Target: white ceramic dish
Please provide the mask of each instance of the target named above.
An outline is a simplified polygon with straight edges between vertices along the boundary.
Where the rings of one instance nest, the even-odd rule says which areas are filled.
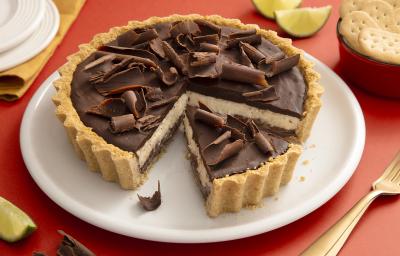
[[[48,46],[51,41],[55,36],[58,30],[60,22],[60,16],[57,8],[54,3],[50,0],[45,0],[45,13],[43,18],[40,22],[39,26],[32,35],[28,37],[25,41],[13,48],[5,52],[0,53],[0,72],[16,66],[30,59],[35,56]]]
[[[345,83],[332,71],[322,63],[308,55],[311,60],[315,61],[317,70],[322,76],[322,83],[326,89],[323,99],[324,103],[302,156],[298,163],[293,180],[287,186],[283,187],[276,197],[265,199],[264,207],[253,210],[245,209],[235,214],[225,214],[213,219],[207,217],[204,207],[204,202],[192,176],[189,162],[185,159],[186,149],[183,133],[179,131],[165,153],[150,172],[148,181],[137,191],[123,191],[116,184],[103,181],[99,173],[89,172],[83,161],[76,156],[60,122],[56,119],[51,98],[55,91],[50,83],[59,76],[56,72],[48,78],[34,96],[28,106],[22,121],[20,137],[22,154],[27,167],[36,183],[57,204],[77,217],[98,227],[121,234],[143,239],[168,242],[193,243],[214,242],[242,238],[266,232],[288,224],[314,211],[337,193],[345,184],[352,175],[357,166],[363,151],[365,139],[365,125],[361,109],[356,99]],[[157,180],[160,180],[163,204],[155,212],[144,212],[138,204],[136,194],[151,195],[156,189]],[[303,160],[309,160],[309,165],[302,164]],[[300,176],[304,176],[305,180],[300,182]]]
[[[46,0],[0,0],[0,39],[0,52],[6,51],[14,47],[29,37],[38,27],[43,17],[45,12]]]

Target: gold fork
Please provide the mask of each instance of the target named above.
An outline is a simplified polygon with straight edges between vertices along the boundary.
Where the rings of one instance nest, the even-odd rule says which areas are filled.
[[[400,194],[400,150],[393,160],[385,170],[381,177],[376,180],[372,185],[372,191],[365,196],[354,205],[346,214],[304,251],[300,254],[303,256],[330,256],[337,255],[352,231],[367,209],[370,204],[380,195],[395,195]]]

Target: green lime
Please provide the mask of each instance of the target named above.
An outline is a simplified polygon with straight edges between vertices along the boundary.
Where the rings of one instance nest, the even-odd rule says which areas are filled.
[[[324,26],[328,19],[330,15],[332,7],[330,5],[325,7],[313,8],[302,8],[290,10],[286,10],[276,11],[275,15],[278,25],[286,32],[291,35],[295,37],[307,37],[312,35],[316,33]]]
[[[33,232],[37,228],[35,224],[29,216],[10,202],[0,196],[0,239],[10,242],[14,242],[19,240],[27,236]]]
[[[303,0],[252,0],[253,3],[257,10],[264,16],[271,19],[274,19],[274,12],[278,10],[284,10],[293,9],[299,7],[302,1]]]

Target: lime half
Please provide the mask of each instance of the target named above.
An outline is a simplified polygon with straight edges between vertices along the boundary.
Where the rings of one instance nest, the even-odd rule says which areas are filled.
[[[27,236],[31,233],[36,229],[36,225],[29,216],[10,202],[0,196],[0,239],[10,242],[14,242],[19,240]]]
[[[274,19],[274,12],[278,10],[284,10],[293,9],[299,7],[302,1],[303,0],[252,0],[253,3],[257,10],[264,16],[271,19]]]
[[[327,21],[330,15],[332,7],[330,6],[324,6],[326,7],[312,8],[302,8],[290,10],[286,10],[276,11],[275,15],[278,25],[286,32],[291,35],[295,37],[307,37],[312,35],[318,32],[324,25]]]

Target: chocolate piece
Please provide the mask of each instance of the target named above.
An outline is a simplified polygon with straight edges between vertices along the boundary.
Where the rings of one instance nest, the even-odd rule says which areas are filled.
[[[138,102],[138,100],[136,94],[131,90],[127,91],[125,91],[121,96],[121,97],[125,102],[126,106],[128,107],[130,111],[135,117],[135,118],[139,118],[140,116],[139,112],[137,109],[136,105]]]
[[[250,59],[246,53],[241,47],[239,51],[240,53],[239,57],[240,63],[241,64],[247,66],[251,68],[255,68],[254,67]]]
[[[161,121],[160,120],[161,116],[150,115],[146,115],[141,118],[137,120],[136,121],[135,128],[139,130],[139,132],[147,131],[152,129],[156,127],[160,124]]]
[[[82,244],[71,236],[67,234],[63,231],[58,229],[58,233],[63,236],[63,241],[62,239],[61,243],[58,248],[57,253],[58,256],[95,256],[95,254]]]
[[[152,211],[158,208],[161,204],[161,198],[160,181],[158,181],[158,190],[154,192],[152,196],[150,197],[144,197],[137,194],[139,201],[142,207],[147,211]]]
[[[150,87],[146,89],[146,93],[145,96],[147,100],[152,101],[157,101],[163,99],[163,94],[162,90],[158,87]]]
[[[205,35],[212,34],[217,34],[220,38],[221,34],[221,28],[213,23],[206,20],[205,20],[198,19],[193,21],[196,23],[197,23],[201,30],[202,34],[207,34]]]
[[[129,47],[133,45],[134,42],[138,39],[139,35],[139,34],[132,30],[130,30],[118,36],[117,39],[116,39],[119,46]]]
[[[189,56],[190,61],[189,64],[192,67],[196,67],[201,66],[208,65],[212,63],[216,63],[216,60],[217,56],[215,53],[199,52],[191,52]]]
[[[273,61],[277,61],[282,59],[285,58],[285,54],[283,52],[279,52],[272,55],[268,56],[267,55],[264,61],[259,62],[259,64],[264,64],[266,65],[272,63]]]
[[[247,127],[246,123],[245,123],[239,119],[231,115],[227,115],[227,120],[226,124],[225,129],[230,130],[232,135],[232,138],[237,139],[241,139],[247,141],[248,141],[250,136],[246,133],[246,129]]]
[[[248,128],[251,133],[251,136],[254,138],[256,134],[260,132],[259,128],[257,126],[254,121],[255,120],[248,120],[248,122],[246,124]]]
[[[213,145],[217,145],[230,138],[231,138],[231,131],[228,130],[224,132],[224,133],[219,136],[204,148],[205,151],[208,147],[209,147]]]
[[[175,96],[167,99],[163,99],[150,104],[148,106],[149,109],[155,109],[171,103],[177,101],[179,97],[177,96]]]
[[[111,60],[115,58],[115,55],[111,54],[107,55],[105,55],[93,61],[86,65],[85,64],[84,70],[87,70],[97,66],[107,61]]]
[[[229,158],[234,156],[240,152],[240,150],[242,150],[244,146],[244,141],[240,139],[237,140],[231,143],[224,145],[221,150],[221,147],[210,147],[206,148],[203,152],[204,157],[207,165],[212,166],[220,164],[220,163]]]
[[[244,93],[242,94],[247,100],[252,101],[269,102],[274,101],[279,99],[279,97],[276,93],[275,87],[270,86],[270,87],[265,88],[260,90]]]
[[[108,96],[122,93],[129,90],[134,90],[144,88],[146,88],[146,86],[142,85],[133,84],[131,85],[127,85],[111,87],[107,88],[108,87],[101,87],[97,86],[96,88],[99,93],[104,96]]]
[[[121,99],[117,98],[109,98],[104,100],[97,105],[90,107],[85,113],[97,115],[104,117],[109,118],[116,116],[124,115],[124,114],[128,113],[128,111],[125,104]]]
[[[189,21],[179,21],[174,24],[170,30],[170,33],[172,37],[176,37],[180,34],[189,34],[196,35],[200,33],[201,32],[199,27],[195,22],[191,21],[187,20]]]
[[[229,39],[239,38],[248,36],[256,34],[256,30],[255,29],[251,29],[249,30],[245,30],[237,32],[235,32],[228,35]]]
[[[179,34],[176,38],[176,43],[182,48],[189,52],[193,51],[195,48],[195,44],[191,36],[192,35],[184,34]]]
[[[205,42],[203,42],[199,44],[199,51],[212,52],[214,52],[218,54],[220,50],[218,46],[218,45],[213,44]]]
[[[246,54],[254,63],[258,63],[266,58],[264,54],[248,43],[240,42],[239,45],[240,47]]]
[[[198,45],[201,43],[218,44],[219,40],[219,36],[216,34],[212,34],[210,35],[199,36],[193,37],[193,39],[194,43]]]
[[[129,131],[135,128],[135,122],[136,124],[135,118],[133,114],[127,114],[125,115],[112,117],[111,120],[110,125],[110,129],[112,133],[120,133],[124,132]]]
[[[159,38],[155,38],[149,42],[149,45],[150,49],[160,57],[163,58],[165,58],[165,53],[163,49],[162,42],[163,41]]]
[[[175,84],[178,79],[178,73],[175,67],[171,67],[167,70],[165,72],[159,67],[156,69],[151,69],[154,70],[157,74],[159,78],[160,78],[163,83],[169,86]]]
[[[137,109],[142,112],[142,115],[145,116],[147,114],[148,106],[145,95],[144,89],[142,87],[139,92],[134,92],[137,93],[138,102],[137,103]]]
[[[223,79],[235,81],[240,82],[265,86],[269,85],[268,84],[265,78],[265,74],[262,71],[242,65],[235,64],[223,63],[222,65],[221,78]]]
[[[181,73],[185,73],[186,71],[186,70],[182,61],[180,57],[170,45],[170,44],[165,41],[162,42],[162,43],[165,54],[168,59],[178,68]]]
[[[138,35],[136,39],[131,45],[136,45],[148,42],[158,37],[158,34],[156,30],[154,29],[149,29],[139,34]]]
[[[109,52],[115,53],[116,58],[123,59],[128,59],[132,62],[142,63],[147,66],[152,67],[156,67],[158,62],[158,60],[156,56],[149,51],[141,49],[137,49],[115,46],[110,46],[107,45],[99,47],[100,51],[97,51],[97,54],[103,54],[101,53],[110,54]]]
[[[226,42],[227,48],[231,48],[237,46],[238,46],[239,43],[242,42],[248,43],[253,45],[257,45],[261,43],[261,35],[257,34],[255,34],[251,35],[242,37],[234,38],[227,41]]]
[[[225,120],[222,117],[215,114],[211,112],[206,111],[201,109],[197,109],[194,116],[196,120],[199,120],[210,125],[214,127],[221,127],[225,124]]]
[[[254,135],[254,140],[257,146],[262,152],[266,154],[270,152],[274,152],[274,149],[270,141],[260,132],[259,132]]]
[[[172,24],[170,23],[157,23],[159,24],[155,24],[154,27],[158,33],[161,40],[166,40],[170,38],[171,37],[170,30],[172,26]]]
[[[300,54],[297,54],[290,57],[285,58],[281,60],[275,61],[272,62],[271,65],[270,69],[266,72],[266,76],[268,77],[272,77],[283,72],[288,70],[296,66],[297,66],[298,63],[300,58]]]

